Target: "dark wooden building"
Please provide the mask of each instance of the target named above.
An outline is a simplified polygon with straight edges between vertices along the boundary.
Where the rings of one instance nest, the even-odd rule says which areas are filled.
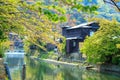
[[[89,23],[84,23],[73,27],[65,26],[67,27],[62,27],[62,35],[66,37],[66,53],[72,53],[80,51],[79,50],[79,42],[83,42],[85,38],[87,35],[90,36],[96,31],[97,31],[98,27],[99,29],[99,24],[96,22],[87,22]]]

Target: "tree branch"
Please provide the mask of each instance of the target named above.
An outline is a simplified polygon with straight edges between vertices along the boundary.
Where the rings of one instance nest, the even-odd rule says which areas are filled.
[[[111,2],[108,2],[109,1],[103,0],[105,3],[108,3],[115,6],[120,11],[120,9],[119,6],[116,4],[114,0],[110,0]],[[111,3],[111,2],[113,2]],[[113,3],[113,4],[112,3]]]
[[[103,0],[105,3],[110,3],[108,4],[115,5],[113,3]]]
[[[119,11],[120,11],[120,9],[116,3],[115,4],[114,0],[111,0],[115,6],[116,6]]]

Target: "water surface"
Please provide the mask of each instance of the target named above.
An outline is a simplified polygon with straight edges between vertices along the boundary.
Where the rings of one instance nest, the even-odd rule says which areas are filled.
[[[34,60],[30,59],[26,59],[28,65],[27,66],[27,78],[25,79],[30,80],[120,80],[120,76],[112,74],[99,73],[94,71],[89,71],[81,68],[68,66],[64,66],[52,64],[47,63]]]
[[[89,71],[82,68],[74,67],[63,65],[50,64],[50,63],[43,62],[36,60],[28,58],[20,57],[21,58],[17,57],[13,57],[15,56],[13,54],[12,57],[7,57],[6,60],[7,61],[9,65],[12,78],[12,80],[22,80],[22,66],[25,62],[26,64],[26,80],[120,80],[120,75],[116,75],[111,73],[107,74],[109,73],[100,73],[93,71]]]

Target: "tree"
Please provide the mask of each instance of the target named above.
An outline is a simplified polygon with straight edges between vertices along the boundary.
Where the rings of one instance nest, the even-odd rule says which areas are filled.
[[[99,63],[97,62],[106,63],[120,64],[119,61],[120,63],[119,59],[120,61],[120,48],[117,47],[118,44],[120,44],[120,24],[116,21],[114,20],[110,21],[103,19],[92,19],[98,21],[100,25],[100,27],[97,32],[94,33],[94,35],[86,38],[83,44],[83,47],[81,48],[81,52],[85,54],[86,54],[87,58],[87,61],[90,62]]]
[[[84,6],[86,5],[81,4],[81,0],[65,0],[67,1],[61,0],[51,0],[48,2],[47,2],[44,0],[34,2],[31,4],[27,4],[27,2],[23,0],[15,0],[17,1],[11,0],[1,0],[0,3],[0,39],[8,39],[8,36],[9,32],[14,32],[20,35],[25,36],[26,36],[26,40],[31,43],[34,44],[39,47],[45,50],[45,48],[40,43],[40,42],[47,43],[51,43],[56,44],[56,43],[53,38],[53,35],[56,34],[56,38],[62,37],[61,36],[58,32],[54,32],[53,29],[54,27],[56,30],[56,26],[52,24],[59,24],[66,21],[65,15],[68,8],[71,9],[75,8],[82,11],[90,12],[94,12],[97,8],[98,7],[94,5],[88,6]]]

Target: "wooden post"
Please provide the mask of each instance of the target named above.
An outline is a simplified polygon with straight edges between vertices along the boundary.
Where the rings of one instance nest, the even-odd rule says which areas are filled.
[[[26,78],[26,64],[23,64],[22,71],[22,80],[25,80]]]
[[[7,76],[9,80],[12,80],[10,73],[10,72],[7,62],[4,62],[4,65]]]

